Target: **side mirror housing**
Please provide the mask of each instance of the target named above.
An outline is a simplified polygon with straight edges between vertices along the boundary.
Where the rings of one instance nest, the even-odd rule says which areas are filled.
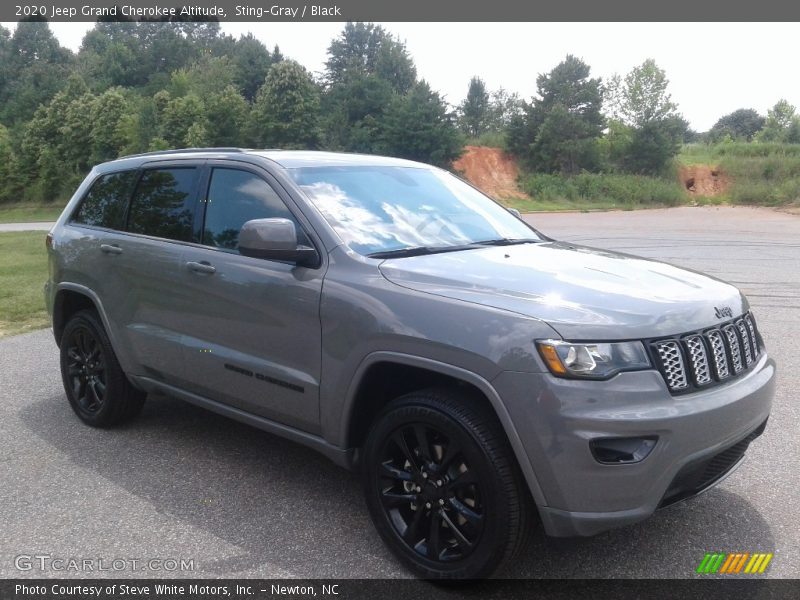
[[[292,262],[300,266],[315,268],[319,266],[320,258],[315,248],[303,245],[298,245],[296,228],[292,220],[281,218],[268,218],[251,220],[244,223],[239,232],[239,251],[242,255],[255,258]]]
[[[522,218],[521,214],[519,210],[515,208],[508,208],[507,210],[515,216],[520,219]]]

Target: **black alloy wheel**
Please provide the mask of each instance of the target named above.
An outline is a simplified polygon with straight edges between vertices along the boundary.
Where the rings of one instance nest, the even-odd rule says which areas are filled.
[[[411,393],[389,403],[375,419],[360,456],[365,496],[373,522],[385,543],[405,565],[423,578],[447,580],[490,577],[520,553],[526,545],[533,511],[530,496],[505,433],[494,412],[485,399],[466,390],[434,388]]]
[[[445,433],[426,423],[414,423],[399,428],[386,439],[381,454],[380,497],[384,510],[403,541],[411,550],[431,560],[446,562],[466,558],[476,546],[483,531],[485,508],[482,504],[481,484],[464,457],[458,442],[448,437]]]
[[[84,326],[77,326],[71,330],[66,349],[69,384],[74,398],[80,408],[88,414],[97,413],[101,408],[106,395],[106,362],[101,345],[90,330]]]
[[[146,396],[129,382],[118,361],[105,330],[96,312],[91,310],[82,310],[71,316],[65,326],[60,339],[60,358],[62,378],[66,395],[73,410],[84,423],[96,427],[109,427],[130,420],[140,412]]]

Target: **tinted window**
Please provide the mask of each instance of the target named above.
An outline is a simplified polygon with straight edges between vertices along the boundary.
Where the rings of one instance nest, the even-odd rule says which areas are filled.
[[[193,196],[197,175],[197,168],[171,168],[145,171],[139,181],[131,206],[127,229],[132,232],[181,241],[190,241],[192,237]]]
[[[122,230],[125,210],[136,178],[136,171],[126,171],[102,176],[96,180],[84,198],[72,220],[76,223]]]
[[[292,214],[271,186],[258,176],[247,172],[233,169],[218,168],[213,170],[208,192],[203,241],[204,245],[233,250],[238,249],[238,238],[240,229],[245,222],[253,219],[270,218],[285,218],[294,221],[298,231],[299,243],[308,244],[305,235]]]

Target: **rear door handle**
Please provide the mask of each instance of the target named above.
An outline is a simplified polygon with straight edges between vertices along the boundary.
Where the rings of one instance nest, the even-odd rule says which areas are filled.
[[[191,271],[199,273],[212,274],[216,272],[216,268],[209,263],[205,261],[199,262],[190,261],[185,264]]]
[[[104,253],[117,255],[122,254],[123,250],[118,245],[100,244],[100,250]]]

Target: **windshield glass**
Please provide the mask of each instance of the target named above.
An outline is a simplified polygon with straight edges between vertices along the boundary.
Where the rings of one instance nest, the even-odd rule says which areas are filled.
[[[349,247],[363,255],[368,255],[421,247],[438,249],[501,240],[541,240],[537,233],[501,206],[449,173],[436,169],[384,166],[337,166],[333,167],[308,167],[292,169],[291,173],[297,183]]]

